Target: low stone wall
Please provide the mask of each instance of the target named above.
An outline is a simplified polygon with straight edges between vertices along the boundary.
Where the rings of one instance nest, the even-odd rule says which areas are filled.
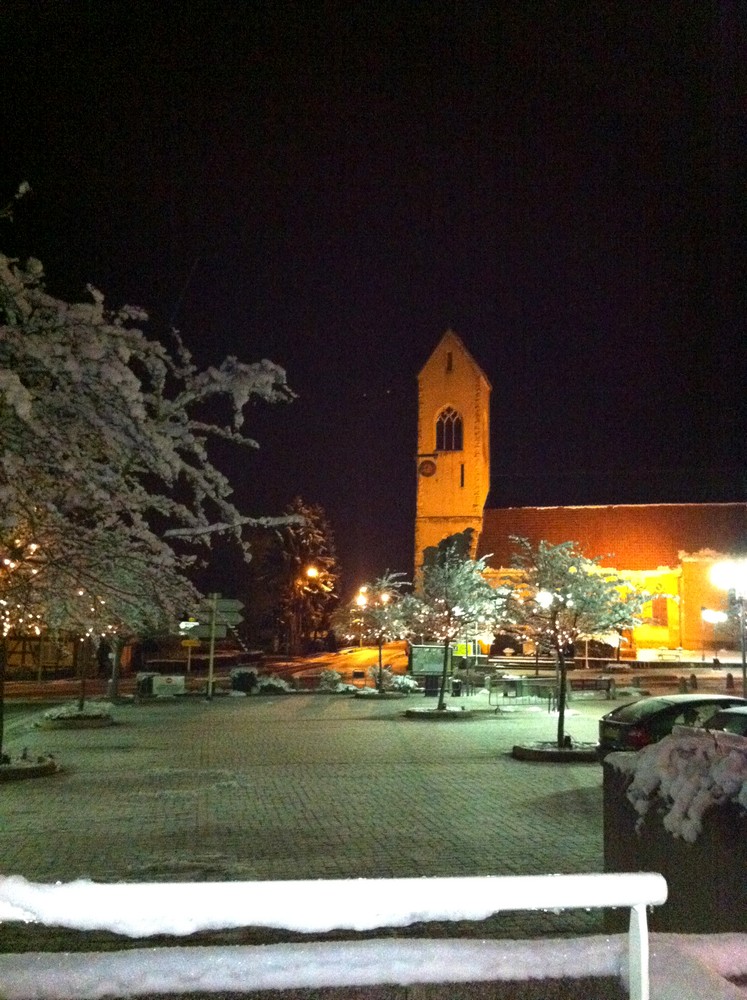
[[[636,827],[639,816],[625,794],[632,778],[605,761],[604,767],[604,867],[606,872],[652,871],[661,873],[668,883],[669,895],[666,903],[656,908],[650,916],[650,928],[659,931],[688,933],[747,932],[747,813],[731,802],[711,809],[704,816],[703,829],[694,844],[675,837],[663,827],[660,813],[654,810],[647,814],[638,833]],[[621,931],[627,923],[627,915],[618,910],[605,913],[605,924],[609,931]]]

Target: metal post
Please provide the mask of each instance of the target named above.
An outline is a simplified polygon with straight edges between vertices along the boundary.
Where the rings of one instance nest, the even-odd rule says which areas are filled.
[[[630,1000],[649,1000],[650,996],[649,963],[649,942],[646,909],[646,904],[638,904],[631,907],[629,930],[629,994]]]
[[[747,698],[747,657],[745,627],[745,597],[744,593],[739,593],[739,616],[740,630],[741,652],[742,678],[743,697]]]
[[[210,628],[209,651],[208,677],[207,690],[207,699],[212,701],[213,693],[214,656],[218,593],[213,593],[209,595],[210,605]]]

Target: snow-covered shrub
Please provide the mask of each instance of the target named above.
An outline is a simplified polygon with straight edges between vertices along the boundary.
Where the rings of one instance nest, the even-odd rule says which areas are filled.
[[[105,718],[111,716],[113,705],[108,702],[86,702],[83,709],[80,708],[78,702],[74,701],[61,706],[57,706],[48,710],[43,713],[43,718],[51,720],[77,718]]]
[[[362,698],[371,697],[375,698],[379,697],[379,690],[374,687],[360,687],[358,688],[354,688],[356,698]]]
[[[377,664],[368,668],[367,673],[368,678],[372,680],[375,687],[380,690],[391,690],[392,673],[390,667],[382,667],[381,672]]]
[[[292,693],[294,690],[293,686],[277,675],[259,675],[257,678],[257,687],[258,693]]]
[[[344,688],[341,682],[341,675],[336,671],[329,669],[324,669],[319,676],[318,691],[337,692]]]
[[[258,683],[258,671],[256,667],[243,665],[239,665],[231,670],[230,674],[232,690],[249,693],[257,687]]]
[[[390,667],[384,667],[380,672],[378,666],[371,666],[366,674],[373,683],[373,688],[365,688],[364,691],[371,690],[375,693],[384,692],[394,692],[407,693],[418,688],[418,684],[411,676],[395,674]]]
[[[626,794],[639,816],[636,828],[639,832],[652,807],[663,812],[663,825],[667,831],[693,844],[702,830],[704,813],[713,807],[732,802],[747,811],[747,740],[727,734],[704,731],[683,730],[676,728],[672,734],[635,754],[610,754],[607,759],[616,768],[633,775]]]
[[[390,689],[396,691],[401,691],[407,693],[417,690],[419,686],[415,678],[407,674],[402,675],[398,674],[392,674]]]

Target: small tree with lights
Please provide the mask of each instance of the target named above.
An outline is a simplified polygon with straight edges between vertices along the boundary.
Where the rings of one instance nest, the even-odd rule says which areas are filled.
[[[376,644],[378,651],[378,659],[374,677],[376,689],[380,693],[384,693],[386,677],[383,664],[383,647],[386,642],[406,637],[411,630],[413,614],[410,596],[403,593],[403,589],[408,585],[403,573],[393,573],[388,570],[373,583],[362,585],[352,602],[337,609],[332,617],[332,624],[337,633],[348,638],[358,637],[361,642]]]
[[[554,546],[541,540],[535,548],[526,538],[511,537],[516,550],[512,563],[513,575],[504,581],[510,589],[507,596],[505,630],[523,639],[531,640],[537,647],[555,653],[558,669],[558,712],[557,745],[560,749],[567,745],[564,722],[567,699],[567,664],[569,651],[578,640],[622,631],[640,624],[642,607],[650,595],[634,590],[629,583],[612,571],[602,568],[598,559],[586,558],[577,542],[568,541]]]
[[[475,560],[470,557],[472,530],[468,528],[465,532],[447,537],[438,544],[425,550],[419,587],[412,606],[411,631],[437,639],[443,643],[443,657],[437,711],[445,711],[445,696],[452,643],[459,637],[467,638],[478,633],[492,633],[503,619],[505,595],[502,589],[493,588],[485,579],[486,557]]]

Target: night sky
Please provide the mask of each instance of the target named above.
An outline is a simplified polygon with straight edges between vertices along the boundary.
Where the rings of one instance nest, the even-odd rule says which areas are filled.
[[[265,355],[285,367],[298,399],[291,405],[256,411],[249,425],[262,450],[222,462],[247,513],[276,514],[297,494],[325,508],[333,526],[348,589],[386,569],[411,571],[417,373],[447,326],[458,332],[492,381],[493,505],[747,499],[744,326],[745,6],[734,0],[669,3],[230,3],[7,0],[0,5],[0,62],[3,66],[0,201],[6,202],[24,179],[34,190],[0,232],[2,251],[42,258],[53,293],[80,298],[88,281],[103,289],[112,305],[133,301],[149,310],[153,337],[176,325],[202,365],[232,353],[249,362]]]

